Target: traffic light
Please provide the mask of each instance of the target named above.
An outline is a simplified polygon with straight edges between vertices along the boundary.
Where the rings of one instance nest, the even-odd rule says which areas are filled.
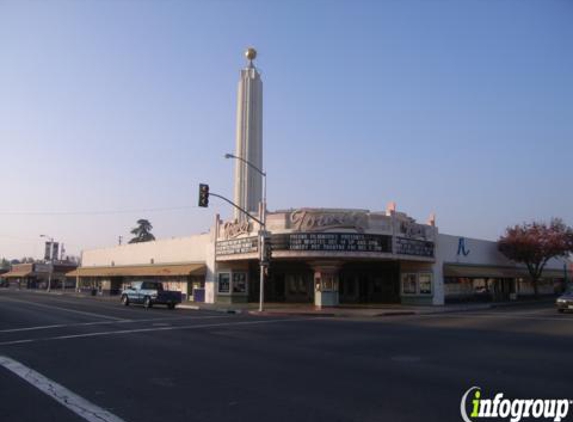
[[[199,207],[208,207],[209,201],[209,185],[205,184],[200,184],[199,187],[199,201],[198,203]]]
[[[271,238],[269,237],[265,237],[264,246],[264,251],[263,255],[264,257],[264,261],[268,262],[271,260],[272,256],[272,247]]]

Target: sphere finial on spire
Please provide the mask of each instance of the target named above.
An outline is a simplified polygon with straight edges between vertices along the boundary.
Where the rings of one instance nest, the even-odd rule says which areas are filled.
[[[255,59],[257,55],[257,51],[253,47],[249,47],[245,52],[245,56],[249,62],[251,62]]]

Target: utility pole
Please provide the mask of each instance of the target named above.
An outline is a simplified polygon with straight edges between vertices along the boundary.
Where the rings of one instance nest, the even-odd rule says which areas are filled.
[[[263,195],[261,203],[259,216],[260,216],[259,244],[260,276],[259,312],[264,311],[264,282],[266,269],[270,264],[270,253],[266,252],[272,250],[269,248],[270,240],[267,235],[266,228],[266,216],[267,200],[266,196],[267,192],[267,188],[266,173],[250,162],[242,157],[229,153],[225,154],[225,159],[235,159],[240,161],[257,172],[262,176],[263,186]]]

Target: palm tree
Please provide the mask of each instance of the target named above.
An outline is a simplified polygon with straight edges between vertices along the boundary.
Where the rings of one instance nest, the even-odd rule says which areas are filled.
[[[155,240],[155,236],[150,232],[153,228],[152,224],[146,219],[140,219],[136,222],[138,226],[132,229],[130,233],[136,236],[130,240],[129,243],[135,243],[146,242]]]

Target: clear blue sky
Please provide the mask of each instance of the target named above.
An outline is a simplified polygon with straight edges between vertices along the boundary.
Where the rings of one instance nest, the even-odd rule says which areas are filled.
[[[89,215],[28,215],[37,212],[122,210],[196,205],[198,182],[209,182],[211,190],[232,197],[233,164],[222,157],[234,149],[237,81],[245,47],[255,45],[264,82],[264,161],[268,175],[270,209],[304,206],[362,208],[382,211],[390,200],[397,201],[398,209],[423,222],[434,211],[441,232],[495,240],[509,224],[558,216],[573,225],[573,196],[571,192],[573,140],[573,2],[545,0],[295,1],[104,1],[0,1],[0,256],[15,258],[43,253],[39,233],[46,233],[66,243],[69,252],[115,244],[141,216],[151,219],[157,237],[183,236],[208,230],[216,211],[227,217],[232,211],[224,204],[212,199],[212,207],[160,212]]]

